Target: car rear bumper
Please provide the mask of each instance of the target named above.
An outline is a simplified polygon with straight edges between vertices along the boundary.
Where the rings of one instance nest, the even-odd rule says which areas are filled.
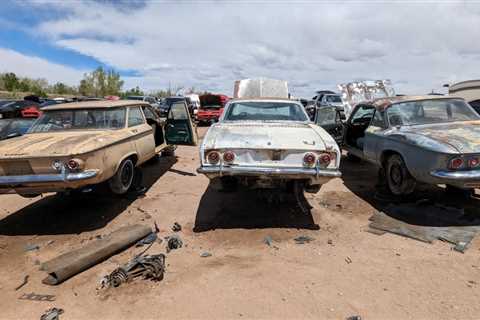
[[[431,172],[430,171],[430,175],[440,181],[440,183],[447,184],[455,186],[462,188],[480,188],[480,170],[455,171],[441,170],[435,170]]]
[[[80,172],[76,173],[72,172],[67,172],[66,170],[62,170],[62,172],[58,174],[39,174],[27,175],[5,176],[0,176],[0,187],[13,187],[27,185],[31,186],[37,184],[53,183],[64,182],[76,182],[80,181],[87,180],[94,178],[99,174],[99,170],[87,170]]]
[[[210,178],[225,176],[251,176],[293,179],[310,179],[316,183],[320,182],[322,183],[332,178],[341,177],[341,171],[334,169],[306,168],[287,168],[283,167],[277,168],[273,167],[243,166],[230,166],[226,167],[222,166],[203,166],[197,169],[197,172],[206,175]]]

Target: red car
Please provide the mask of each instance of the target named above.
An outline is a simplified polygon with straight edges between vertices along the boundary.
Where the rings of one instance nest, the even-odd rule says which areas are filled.
[[[225,105],[229,99],[229,97],[225,95],[217,94],[206,94],[199,97],[200,101],[200,107],[197,113],[197,121],[202,124],[203,123],[210,123],[218,121],[219,117],[222,115],[223,111]]]

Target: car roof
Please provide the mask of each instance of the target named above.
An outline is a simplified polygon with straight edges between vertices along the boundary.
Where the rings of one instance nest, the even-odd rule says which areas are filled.
[[[298,101],[286,98],[270,97],[259,97],[257,98],[235,98],[228,101],[230,102],[249,101],[275,101],[282,102],[301,103]]]
[[[462,99],[462,98],[451,96],[443,96],[421,95],[416,96],[401,96],[387,97],[379,98],[369,101],[365,101],[358,104],[369,104],[374,106],[378,110],[382,111],[386,109],[395,103],[402,102],[410,102],[426,100],[433,100],[456,99]]]
[[[84,109],[107,108],[123,107],[132,106],[147,106],[151,105],[143,101],[135,100],[103,100],[101,101],[87,101],[68,103],[63,103],[42,108],[42,111],[59,110]]]

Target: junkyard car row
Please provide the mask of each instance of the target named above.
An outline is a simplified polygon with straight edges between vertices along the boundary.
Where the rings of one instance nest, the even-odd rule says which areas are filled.
[[[356,103],[345,122],[344,105],[340,96],[329,91],[319,91],[314,100],[314,113],[311,120],[301,102],[289,98],[286,83],[279,81],[245,80],[235,84],[235,98],[228,100],[228,96],[208,94],[199,97],[201,107],[196,115],[200,122],[213,122],[200,147],[200,165],[198,171],[225,188],[241,185],[252,188],[280,188],[302,192],[318,192],[322,184],[333,178],[340,177],[341,147],[346,150],[351,158],[363,159],[378,165],[380,179],[384,179],[389,190],[393,195],[402,196],[412,193],[417,183],[444,184],[451,188],[471,190],[480,186],[480,118],[463,99],[445,96],[385,97]],[[9,132],[7,128],[26,125],[12,121],[2,124],[2,136],[9,139],[0,143],[0,193],[15,192],[24,196],[33,196],[47,192],[67,192],[80,190],[105,183],[114,194],[124,194],[134,186],[136,168],[159,154],[172,155],[176,145],[196,145],[196,128],[192,123],[193,113],[185,98],[170,98],[160,114],[143,96],[132,100],[88,101],[64,104],[54,104],[41,109],[42,114],[25,135],[26,129]],[[27,115],[30,109],[20,111]]]

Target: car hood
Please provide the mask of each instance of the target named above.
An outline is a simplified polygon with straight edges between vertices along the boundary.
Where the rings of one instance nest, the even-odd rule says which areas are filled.
[[[417,126],[403,127],[399,130],[404,134],[406,138],[417,144],[421,144],[435,151],[450,153],[480,153],[480,121],[466,121],[464,122],[457,122],[445,124],[419,125]]]
[[[240,148],[251,149],[277,149],[284,150],[288,149],[311,150],[325,150],[327,146],[332,147],[336,144],[331,137],[321,128],[313,124],[297,123],[251,123],[247,122],[237,123],[226,123],[223,122],[212,125],[204,139],[203,145],[204,149]]]
[[[128,138],[127,132],[117,131],[105,131],[100,131],[63,132],[36,133],[28,134],[0,142],[0,158],[4,159],[13,158],[20,158],[57,156],[69,156],[87,153],[109,145],[122,139]]]

